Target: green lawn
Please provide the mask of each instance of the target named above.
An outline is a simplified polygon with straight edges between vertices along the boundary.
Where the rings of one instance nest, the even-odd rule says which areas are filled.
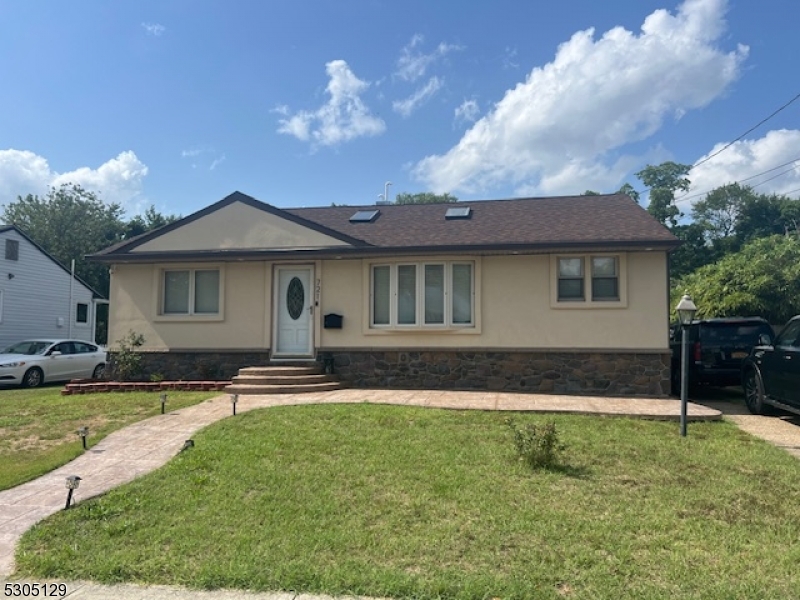
[[[36,579],[158,582],[210,589],[223,587],[413,598],[520,598],[640,599],[644,598],[797,599],[800,595],[800,461],[724,422],[690,424],[689,437],[681,440],[676,423],[582,416],[515,415],[516,423],[555,421],[567,448],[563,467],[534,473],[516,460],[504,414],[365,405],[275,407],[231,417],[194,435],[196,446],[152,474],[40,523],[23,536],[17,555],[18,575]]]
[[[81,426],[89,426],[88,444],[93,445],[110,433],[126,425],[160,413],[161,407],[158,394],[137,392],[127,393],[105,393],[64,396],[60,395],[61,386],[32,389],[0,389],[0,490],[9,488],[39,476],[71,460],[83,452],[80,438],[76,433]],[[169,392],[167,408],[175,409],[194,404],[218,394],[214,392]]]

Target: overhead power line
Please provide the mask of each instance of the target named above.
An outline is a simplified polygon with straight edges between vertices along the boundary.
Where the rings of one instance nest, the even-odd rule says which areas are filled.
[[[753,131],[771,119],[800,98],[800,93],[794,97],[767,117],[763,119],[758,123],[727,144],[721,149],[693,164],[692,169],[710,160],[724,151]]]

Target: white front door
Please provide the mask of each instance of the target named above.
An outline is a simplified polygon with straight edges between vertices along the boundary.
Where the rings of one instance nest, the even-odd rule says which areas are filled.
[[[274,354],[278,356],[313,356],[313,318],[314,302],[312,284],[313,278],[313,267],[286,267],[278,266],[276,270],[276,282],[277,296],[275,304],[276,317],[275,319]]]

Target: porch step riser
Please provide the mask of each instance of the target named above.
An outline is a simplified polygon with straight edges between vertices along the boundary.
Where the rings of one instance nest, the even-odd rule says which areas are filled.
[[[249,374],[234,376],[231,384],[238,385],[297,385],[316,384],[330,382],[337,382],[334,376],[320,374],[289,376],[267,375],[262,376],[258,375],[253,375]]]
[[[282,366],[278,367],[274,366],[266,367],[246,367],[239,370],[239,376],[284,376],[291,377],[296,376],[319,375],[324,373],[322,366],[306,366],[300,367]]]
[[[339,382],[327,382],[329,383],[311,384],[279,385],[257,385],[235,384],[228,386],[225,390],[226,393],[233,394],[251,395],[268,394],[285,394],[328,391],[336,390],[343,388]]]

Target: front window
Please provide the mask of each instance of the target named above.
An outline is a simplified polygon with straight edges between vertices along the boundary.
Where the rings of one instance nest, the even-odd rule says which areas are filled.
[[[376,265],[371,268],[371,327],[474,327],[474,262],[440,262],[405,264]]]
[[[219,270],[215,269],[204,270],[198,269],[190,269],[188,270],[170,270],[164,271],[163,280],[163,314],[170,315],[219,314],[220,286]]]
[[[76,309],[76,323],[84,324],[88,323],[88,304],[84,303],[78,303]]]

